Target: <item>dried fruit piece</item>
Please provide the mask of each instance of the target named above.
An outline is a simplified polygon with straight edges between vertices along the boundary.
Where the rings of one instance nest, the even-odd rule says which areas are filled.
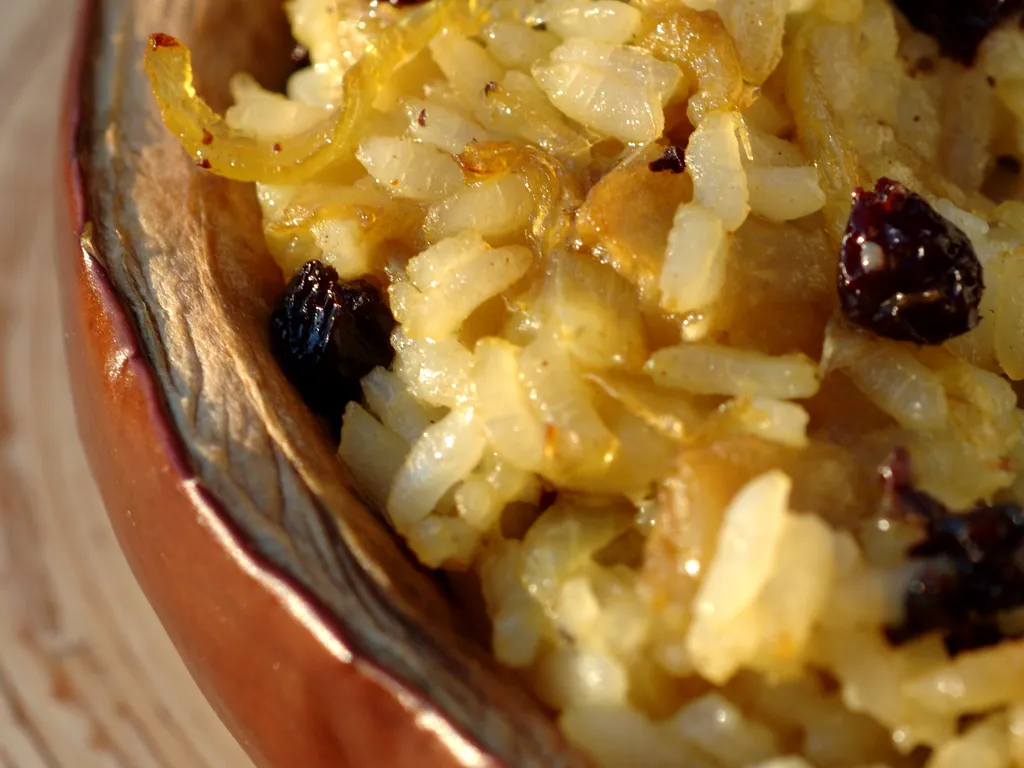
[[[669,171],[675,174],[682,173],[685,168],[685,158],[683,150],[679,147],[674,145],[668,147],[661,156],[650,162],[648,165],[650,172],[656,172]]]
[[[966,234],[931,207],[928,202],[899,183],[882,177],[871,192],[857,188],[840,252],[837,281],[841,308],[847,319],[884,337],[926,344],[938,344],[973,329],[979,321],[978,308],[983,290],[982,267]]]
[[[934,497],[917,489],[913,483],[909,454],[903,447],[896,447],[878,470],[883,487],[883,516],[907,520],[922,526],[926,526],[948,513],[946,507]]]
[[[288,284],[279,305],[271,315],[271,338],[272,350],[283,371],[313,411],[328,420],[334,432],[340,427],[342,411],[347,402],[360,398],[360,380],[377,366],[389,367],[395,354],[389,339],[395,321],[380,291],[375,286],[361,280],[340,283],[337,271],[315,259],[305,264]]]
[[[966,65],[973,63],[980,45],[991,29],[1004,19],[1021,10],[1023,3],[1019,0],[894,0],[894,4],[915,28],[936,39],[943,54]]]
[[[907,454],[899,448],[880,469],[884,484],[885,513],[899,515],[921,526],[923,537],[907,551],[910,558],[922,561],[921,567],[909,583],[903,598],[903,620],[885,628],[886,637],[896,646],[935,631],[941,632],[949,655],[998,643],[1004,636],[999,624],[999,613],[1024,606],[1024,510],[1013,504],[982,505],[965,512],[952,512],[937,500],[913,487]]]

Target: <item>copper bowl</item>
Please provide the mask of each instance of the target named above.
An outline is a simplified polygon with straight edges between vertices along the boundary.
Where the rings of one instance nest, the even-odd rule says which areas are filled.
[[[284,280],[264,248],[252,186],[226,182],[196,168],[160,123],[141,65],[149,33],[173,33],[194,47],[198,90],[218,109],[228,105],[228,76],[246,69],[269,87],[280,86],[289,70],[291,41],[278,0],[87,0],[66,101],[62,178],[70,224],[60,261],[65,329],[80,432],[116,532],[134,572],[201,688],[257,765],[279,768],[506,766],[576,766],[585,762],[564,743],[548,714],[511,677],[498,670],[457,610],[445,585],[418,567],[383,523],[358,500],[331,444],[282,376],[268,350],[267,319]]]

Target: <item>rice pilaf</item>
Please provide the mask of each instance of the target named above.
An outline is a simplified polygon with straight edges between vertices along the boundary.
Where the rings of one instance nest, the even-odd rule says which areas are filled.
[[[288,280],[318,260],[343,282],[363,279],[385,291],[394,320],[392,365],[372,368],[345,409],[338,456],[423,564],[478,579],[491,622],[493,654],[551,707],[567,737],[603,767],[802,768],[1010,768],[1024,763],[1024,449],[1017,383],[1024,378],[1024,203],[1017,201],[1024,144],[1024,35],[1017,18],[1006,16],[966,54],[891,0],[497,0],[440,0],[412,7],[354,0],[291,0],[292,31],[313,62],[290,77],[286,96],[267,92],[243,74],[233,80],[234,107],[198,134],[173,98],[171,53],[154,48],[150,63],[165,116],[204,168],[256,182],[268,246]],[[884,251],[920,234],[892,223],[927,219],[936,259],[959,247],[948,290],[929,283],[912,303],[902,288],[863,318],[851,309],[867,295],[839,257],[868,273]],[[852,231],[851,194],[860,210],[886,219],[868,234]],[[918,318],[942,311],[957,328],[941,334]]]

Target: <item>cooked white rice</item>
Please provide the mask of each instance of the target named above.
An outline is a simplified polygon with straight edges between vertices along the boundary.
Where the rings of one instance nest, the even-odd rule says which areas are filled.
[[[478,33],[439,35],[384,85],[356,146],[315,183],[258,186],[268,242],[287,277],[309,259],[323,259],[347,279],[370,274],[386,282],[396,320],[394,366],[366,377],[363,402],[347,406],[339,456],[424,564],[476,574],[493,621],[493,652],[555,709],[566,735],[601,766],[1005,768],[1024,765],[1024,645],[1012,640],[951,658],[935,634],[893,648],[880,627],[898,619],[910,573],[904,553],[914,534],[901,520],[880,518],[873,469],[895,445],[909,449],[919,486],[956,510],[993,497],[1024,502],[1022,416],[1013,382],[1024,378],[1024,203],[996,203],[981,192],[996,154],[1024,154],[1024,34],[1014,23],[992,32],[971,70],[939,56],[935,41],[915,31],[882,0],[494,0]],[[967,233],[984,265],[986,289],[979,328],[942,346],[922,348],[852,329],[836,319],[835,262],[854,179],[901,180]],[[402,14],[381,3],[367,12],[360,0],[292,0],[288,7],[297,39],[308,48],[314,66],[294,74],[284,99],[238,77],[229,123],[255,136],[286,137],[301,132],[340,102],[343,75],[381,25]],[[685,173],[653,172],[648,167],[670,143],[685,148]]]

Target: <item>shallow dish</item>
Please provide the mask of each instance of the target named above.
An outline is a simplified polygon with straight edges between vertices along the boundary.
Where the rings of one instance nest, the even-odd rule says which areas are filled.
[[[207,697],[259,766],[318,768],[324,766],[582,765],[537,703],[495,666],[450,609],[445,589],[416,565],[383,525],[356,499],[330,445],[276,367],[265,342],[267,317],[284,281],[260,239],[259,213],[251,188],[199,173],[161,124],[141,65],[149,34],[158,29],[190,41],[197,59],[198,89],[220,110],[227,106],[227,77],[237,70],[249,70],[268,86],[281,85],[291,43],[277,0],[168,0],[89,0],[85,5],[67,93],[62,172],[68,223],[59,260],[65,326],[81,434],[117,535],[145,591]]]

